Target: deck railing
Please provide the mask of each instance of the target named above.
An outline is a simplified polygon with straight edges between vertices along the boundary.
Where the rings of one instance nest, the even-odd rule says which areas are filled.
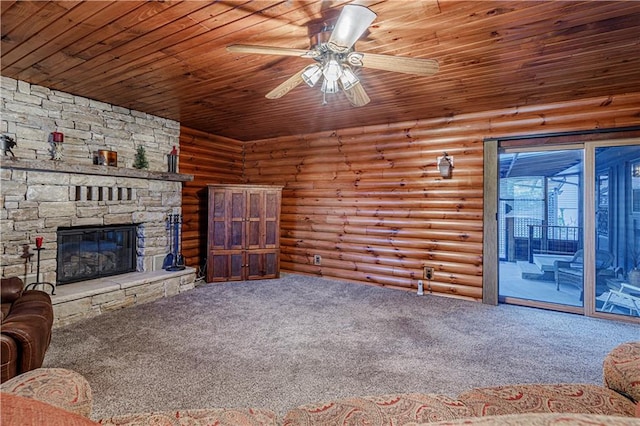
[[[549,225],[528,225],[528,254],[529,262],[533,262],[533,254],[539,254],[573,255],[582,245],[582,227]]]

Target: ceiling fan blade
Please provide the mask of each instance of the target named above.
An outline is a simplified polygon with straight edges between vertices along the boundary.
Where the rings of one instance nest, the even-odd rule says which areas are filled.
[[[250,45],[235,44],[227,46],[227,51],[231,52],[240,53],[260,54],[269,55],[294,56],[298,57],[313,58],[319,55],[316,51],[300,49],[278,47],[266,46]]]
[[[303,82],[302,74],[307,67],[301,70],[282,83],[265,95],[266,98],[271,99],[276,99],[280,98],[285,95]]]
[[[353,107],[358,107],[363,106],[369,103],[370,99],[363,87],[361,83],[354,84],[350,89],[343,89],[345,95]]]
[[[355,43],[362,35],[366,31],[369,26],[375,19],[377,15],[365,6],[349,4],[344,6],[332,32],[327,45],[331,51],[338,53],[344,53],[350,50]]]
[[[352,52],[347,55],[347,62],[352,65],[388,71],[427,76],[435,74],[439,69],[439,65],[437,61],[432,59],[426,59],[387,55],[356,52]]]

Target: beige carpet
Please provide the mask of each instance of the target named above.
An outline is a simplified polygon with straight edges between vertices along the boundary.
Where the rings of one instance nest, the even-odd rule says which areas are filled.
[[[132,412],[186,408],[257,406],[271,409],[281,414],[300,404],[348,396],[401,392],[443,393],[452,396],[472,387],[512,383],[567,382],[602,383],[602,359],[611,348],[625,341],[640,340],[640,331],[637,325],[588,318],[581,316],[507,305],[493,306],[429,295],[419,297],[414,293],[283,273],[282,279],[205,285],[178,296],[100,316],[54,331],[44,366],[71,368],[83,374],[90,382],[95,395],[94,418]]]

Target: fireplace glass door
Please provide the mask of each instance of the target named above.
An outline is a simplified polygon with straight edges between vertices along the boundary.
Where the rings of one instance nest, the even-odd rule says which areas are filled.
[[[136,271],[136,225],[119,225],[117,226],[85,227],[63,228],[58,230],[57,240],[58,244],[57,261],[57,279],[58,285]]]

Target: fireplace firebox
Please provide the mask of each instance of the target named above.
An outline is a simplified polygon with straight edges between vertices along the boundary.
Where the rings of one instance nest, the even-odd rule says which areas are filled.
[[[110,225],[110,226],[59,228],[57,232],[57,284],[64,284],[136,271],[136,249],[137,225]]]

